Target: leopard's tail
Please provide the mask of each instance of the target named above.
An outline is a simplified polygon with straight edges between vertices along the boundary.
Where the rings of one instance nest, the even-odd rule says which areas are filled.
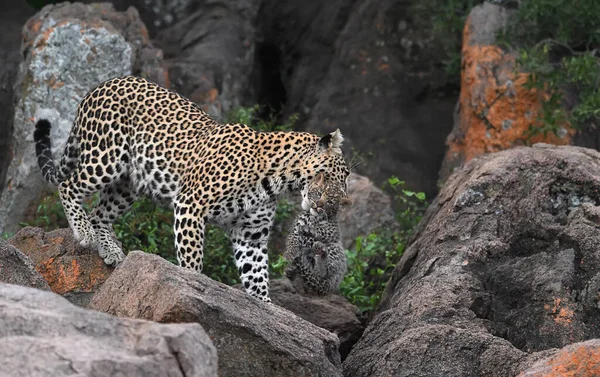
[[[79,149],[77,144],[73,139],[73,132],[67,142],[65,150],[60,163],[60,169],[55,163],[51,149],[52,147],[50,136],[51,125],[49,121],[45,119],[39,119],[35,126],[34,138],[38,163],[43,175],[44,179],[52,185],[57,186],[69,176],[79,157]]]

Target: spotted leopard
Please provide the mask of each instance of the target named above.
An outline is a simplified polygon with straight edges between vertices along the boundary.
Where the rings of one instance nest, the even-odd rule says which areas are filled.
[[[324,173],[318,173],[316,177],[309,185],[308,198],[311,203],[311,210],[303,212],[296,218],[292,231],[287,239],[284,258],[290,261],[285,270],[286,275],[298,291],[311,295],[323,296],[332,293],[337,290],[347,269],[345,252],[341,240],[338,219],[339,207],[351,203],[343,187],[336,183],[327,182]]]
[[[287,191],[300,191],[303,197],[302,208],[309,209],[308,185],[319,172],[325,172],[329,179],[345,185],[349,171],[341,150],[343,138],[339,130],[321,137],[305,132],[258,132],[243,124],[220,124],[212,119],[194,103],[175,93],[139,77],[127,76],[106,81],[90,91],[79,104],[73,126],[60,162],[56,165],[51,151],[50,122],[44,119],[37,120],[34,136],[38,162],[45,180],[57,186],[67,218],[77,240],[83,245],[98,247],[99,254],[107,264],[118,264],[125,256],[117,241],[112,226],[113,221],[126,211],[140,195],[148,196],[158,203],[174,209],[174,238],[179,266],[200,271],[202,266],[205,223],[216,223],[226,229],[232,242],[236,266],[246,292],[270,303],[267,250],[267,242],[279,195]],[[83,199],[99,192],[99,200],[89,217],[82,206]]]

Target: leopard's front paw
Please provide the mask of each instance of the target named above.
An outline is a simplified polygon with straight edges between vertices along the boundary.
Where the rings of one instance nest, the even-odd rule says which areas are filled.
[[[104,262],[106,265],[115,267],[119,264],[125,259],[125,254],[121,251],[117,251],[119,252],[111,252],[103,258]]]

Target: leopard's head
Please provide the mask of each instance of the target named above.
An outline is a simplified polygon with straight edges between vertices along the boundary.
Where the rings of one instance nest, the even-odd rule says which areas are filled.
[[[309,182],[302,190],[302,208],[309,211],[315,201],[308,198],[312,188],[312,194],[313,198],[320,189],[332,198],[339,197],[348,199],[347,192],[347,180],[350,172],[343,155],[341,148],[343,137],[339,129],[322,137],[318,142],[313,153],[308,160],[308,166],[310,171],[315,174],[313,180]]]

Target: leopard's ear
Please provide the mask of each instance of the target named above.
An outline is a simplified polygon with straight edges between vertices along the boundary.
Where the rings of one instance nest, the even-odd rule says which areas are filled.
[[[344,139],[339,129],[336,129],[335,131],[322,137],[319,141],[319,147],[321,151],[334,153],[335,154],[342,154],[341,147]]]
[[[314,179],[314,184],[320,187],[324,186],[325,184],[325,173],[323,172],[318,172]]]

